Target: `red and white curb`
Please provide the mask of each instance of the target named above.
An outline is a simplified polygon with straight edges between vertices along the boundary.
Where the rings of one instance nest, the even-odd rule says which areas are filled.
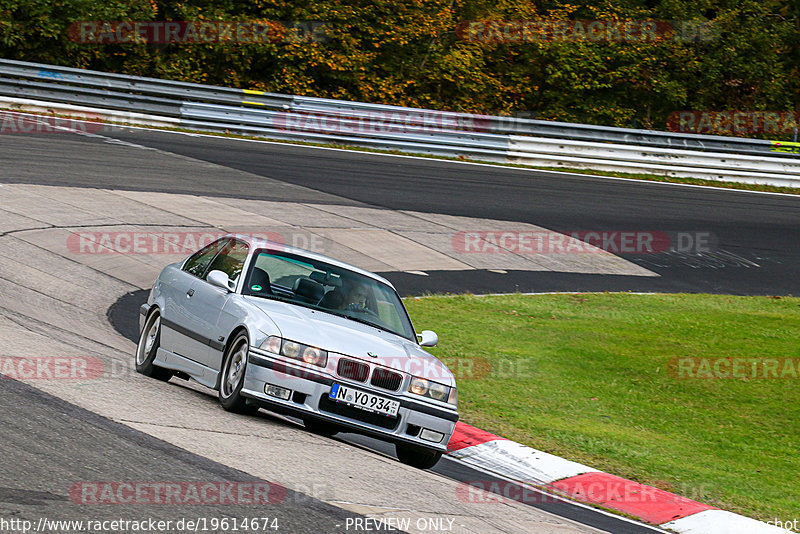
[[[615,476],[520,444],[460,422],[448,444],[448,456],[478,469],[507,479],[542,488],[560,496],[624,513],[637,518],[644,522],[683,534],[785,534],[790,531],[740,515],[729,512],[649,486]]]

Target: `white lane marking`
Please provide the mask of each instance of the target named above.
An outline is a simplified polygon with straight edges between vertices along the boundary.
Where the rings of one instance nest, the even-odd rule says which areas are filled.
[[[651,525],[626,517],[577,501],[571,500],[559,495],[547,493],[547,498],[557,500],[577,507],[586,509],[597,514],[601,514],[609,517],[660,533],[669,534],[668,532],[656,526]],[[498,474],[473,464],[465,462],[448,454],[442,457],[444,459],[449,460],[477,471],[505,481],[519,484],[529,490],[534,492],[543,493],[540,489],[528,484],[520,483],[501,474]],[[570,520],[564,517],[559,516],[562,520]],[[586,526],[577,522],[574,523]]]
[[[546,484],[585,473],[598,472],[598,470],[512,441],[503,439],[490,441],[453,451],[448,453],[448,457],[455,457],[470,465],[479,465],[493,472],[515,480],[537,484]]]

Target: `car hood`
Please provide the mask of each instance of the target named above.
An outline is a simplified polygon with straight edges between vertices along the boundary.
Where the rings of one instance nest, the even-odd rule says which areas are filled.
[[[269,316],[281,332],[282,337],[332,352],[346,355],[372,364],[385,366],[399,371],[426,378],[451,386],[455,386],[454,374],[437,358],[420,348],[417,343],[386,331],[322,311],[278,301],[247,296],[246,299]]]

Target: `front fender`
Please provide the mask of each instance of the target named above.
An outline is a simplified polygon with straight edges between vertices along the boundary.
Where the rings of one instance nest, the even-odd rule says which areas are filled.
[[[149,303],[145,303],[140,306],[139,313],[139,333],[141,334],[143,328],[147,317],[149,314],[152,307]]]
[[[280,336],[281,332],[275,323],[265,312],[247,301],[238,294],[226,302],[220,315],[220,331],[225,332],[228,337],[238,328],[243,327],[247,332],[251,346],[258,346],[269,336],[273,335]]]

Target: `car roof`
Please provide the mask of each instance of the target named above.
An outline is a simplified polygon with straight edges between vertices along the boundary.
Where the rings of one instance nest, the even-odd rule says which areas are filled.
[[[331,264],[335,266],[350,270],[381,282],[387,285],[396,291],[396,289],[391,282],[376,274],[353,265],[338,260],[315,252],[273,241],[243,234],[230,233],[223,236],[236,238],[249,244],[252,250],[261,249],[274,249],[278,251],[290,253]]]

